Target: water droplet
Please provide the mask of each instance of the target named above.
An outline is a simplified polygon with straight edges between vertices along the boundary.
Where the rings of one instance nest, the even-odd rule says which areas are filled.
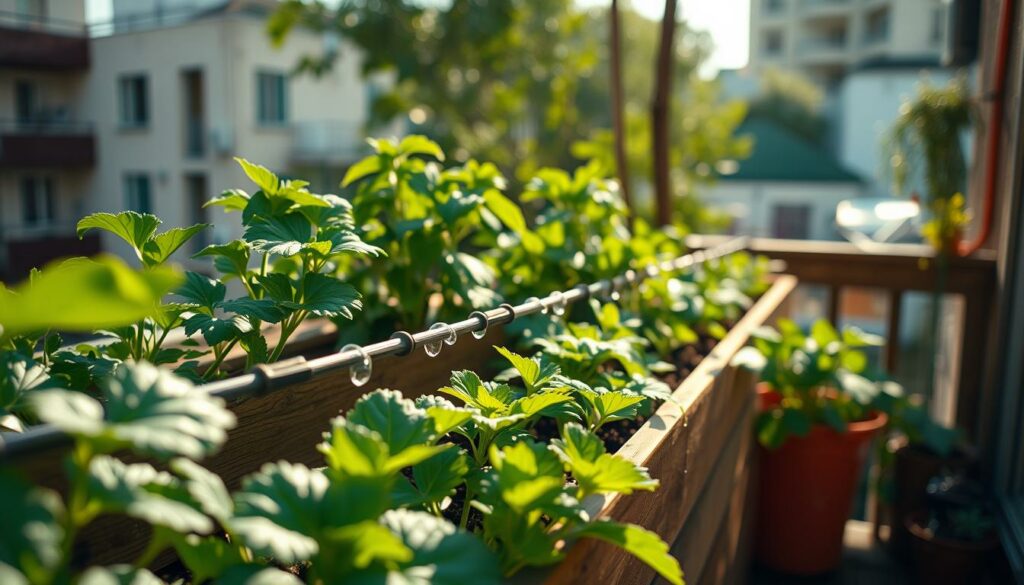
[[[482,339],[486,336],[487,332],[487,328],[485,325],[482,329],[473,331],[472,336],[476,339]]]
[[[617,302],[621,300],[621,294],[617,291],[612,291],[609,297],[612,302]]]
[[[539,298],[534,296],[535,297],[530,297],[526,299],[525,304],[536,303],[540,304],[540,314],[544,315],[548,314],[549,310],[548,306],[543,303]]]
[[[556,316],[563,316],[566,311],[566,303],[564,296],[561,292],[557,291],[551,295],[552,299],[551,307],[552,313]]]
[[[424,343],[424,350],[427,355],[431,357],[437,356],[440,352],[442,348],[442,344],[453,345],[457,340],[457,334],[451,326],[444,322],[440,322],[432,324],[429,330],[448,329],[448,336],[433,342]]]
[[[356,351],[360,353],[361,359],[350,366],[350,377],[352,384],[358,387],[366,384],[370,379],[372,372],[372,362],[370,357],[363,348],[355,344],[348,344],[340,350],[343,353],[350,351]]]

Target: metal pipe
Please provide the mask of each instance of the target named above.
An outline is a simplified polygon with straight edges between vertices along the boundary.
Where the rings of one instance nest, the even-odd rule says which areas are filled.
[[[443,341],[450,333],[447,328],[437,328],[414,333],[398,332],[390,339],[362,347],[362,351],[354,350],[343,351],[306,361],[301,356],[272,364],[260,364],[253,372],[199,386],[210,394],[231,402],[268,393],[323,373],[358,364],[367,356],[371,358],[406,355],[428,343]],[[491,326],[507,324],[519,318],[549,311],[558,304],[564,306],[596,296],[622,290],[663,273],[674,272],[741,251],[747,247],[748,237],[738,237],[706,250],[697,251],[668,261],[652,264],[638,271],[630,270],[610,280],[603,280],[590,284],[582,284],[565,291],[556,291],[541,299],[531,299],[518,305],[506,304],[485,312],[475,311],[468,318],[450,325],[457,335],[487,330]],[[49,425],[39,425],[22,434],[0,436],[0,458],[7,458],[58,444],[64,434]]]

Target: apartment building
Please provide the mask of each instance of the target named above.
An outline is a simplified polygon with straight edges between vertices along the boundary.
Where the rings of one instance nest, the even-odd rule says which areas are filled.
[[[750,55],[749,68],[756,70],[771,66],[802,72],[828,89],[834,89],[845,74],[854,68],[873,63],[901,63],[928,66],[938,65],[944,50],[948,33],[947,8],[944,0],[751,0]]]
[[[119,0],[113,3],[113,31],[92,41],[93,66],[88,77],[84,107],[93,117],[100,149],[91,184],[88,212],[130,209],[157,214],[169,225],[214,224],[194,245],[204,245],[206,240],[225,241],[242,235],[239,219],[201,207],[211,196],[228,188],[250,186],[232,157],[241,156],[282,174],[311,180],[315,189],[336,189],[342,170],[359,156],[363,148],[362,124],[368,115],[369,91],[361,78],[359,53],[348,45],[308,31],[296,31],[280,49],[271,48],[264,25],[274,2],[165,0],[150,2],[153,13],[141,9],[148,3]],[[290,75],[303,56],[326,51],[338,51],[333,68],[321,77]]]
[[[57,256],[94,253],[100,245],[95,237],[80,241],[73,236],[74,221],[85,207],[84,199],[96,162],[96,136],[82,105],[92,62],[89,42],[84,24],[84,4],[80,1],[0,0],[0,273],[23,275],[31,268]]]
[[[335,38],[298,29],[280,49],[271,47],[264,24],[274,2],[255,0],[113,0],[111,21],[91,26],[91,35],[59,36],[59,40],[73,39],[84,57],[71,65],[8,63],[2,48],[13,42],[4,34],[0,40],[0,118],[18,119],[21,111],[48,112],[45,117],[73,123],[77,141],[63,149],[53,147],[55,137],[68,138],[49,129],[33,138],[50,142],[35,148],[10,143],[5,133],[0,154],[0,187],[7,260],[0,259],[0,274],[15,279],[47,257],[24,257],[10,244],[12,237],[27,230],[61,244],[50,257],[79,253],[62,245],[74,241],[74,221],[87,212],[133,210],[158,214],[168,227],[203,222],[215,224],[195,241],[194,247],[241,236],[238,218],[201,207],[209,198],[227,188],[250,186],[232,157],[240,156],[264,165],[284,176],[303,177],[325,192],[336,188],[345,168],[365,152],[362,128],[375,85],[362,80],[358,50]],[[84,23],[83,0],[20,1],[11,9],[13,25],[20,34],[44,35],[30,22],[57,22],[57,9],[75,8],[59,15],[62,22]],[[303,55],[337,52],[333,68],[320,77],[291,75]],[[37,81],[38,109],[20,105],[23,81]],[[104,235],[96,248],[124,253],[122,244]],[[42,15],[16,18],[37,3]],[[35,227],[41,217],[53,227],[44,233]],[[23,160],[38,151],[41,160]],[[69,58],[63,48],[52,53]],[[25,46],[42,47],[35,39]]]

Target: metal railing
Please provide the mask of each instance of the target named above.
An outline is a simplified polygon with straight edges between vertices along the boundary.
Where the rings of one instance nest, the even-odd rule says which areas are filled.
[[[88,29],[85,23],[75,21],[67,19],[55,18],[44,15],[36,15],[6,10],[0,10],[0,28],[11,28],[72,36],[85,36]]]

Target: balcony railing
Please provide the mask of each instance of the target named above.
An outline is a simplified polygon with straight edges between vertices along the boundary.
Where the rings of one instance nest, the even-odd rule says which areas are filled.
[[[349,164],[368,153],[362,128],[359,123],[340,120],[297,121],[293,126],[292,160],[301,163],[333,164],[342,165]]]
[[[0,67],[14,67],[34,69],[86,69],[90,63],[89,43],[83,23],[6,11],[0,11]]]
[[[45,265],[56,259],[78,256],[92,256],[101,252],[100,237],[96,234],[87,234],[80,240],[75,234],[75,226],[71,224],[49,224],[51,225],[30,227],[20,226],[0,226],[0,279],[12,284],[27,277],[31,270]]]
[[[90,167],[95,164],[95,139],[92,126],[88,123],[61,121],[8,121],[0,120],[0,168]]]
[[[944,321],[953,323],[953,327],[943,327],[938,345],[945,348],[941,370],[950,373],[948,380],[937,380],[936,389],[944,395],[932,395],[933,406],[958,426],[978,445],[984,445],[992,439],[987,428],[979,422],[987,419],[994,400],[984,379],[987,344],[992,323],[996,285],[996,262],[994,254],[982,252],[966,258],[951,258],[946,269],[941,271],[931,248],[923,245],[903,244],[875,244],[869,248],[841,242],[765,239],[753,238],[749,250],[786,262],[786,272],[797,276],[802,285],[816,285],[826,290],[823,314],[836,323],[852,317],[843,313],[844,294],[868,290],[883,296],[885,322],[882,332],[888,341],[881,358],[888,371],[895,372],[901,359],[901,328],[906,322],[903,309],[910,295],[925,296],[941,291],[942,295],[954,302],[944,302],[943,307],[958,315],[943,314]],[[703,247],[718,244],[719,236],[701,236],[690,239],[690,246]]]

